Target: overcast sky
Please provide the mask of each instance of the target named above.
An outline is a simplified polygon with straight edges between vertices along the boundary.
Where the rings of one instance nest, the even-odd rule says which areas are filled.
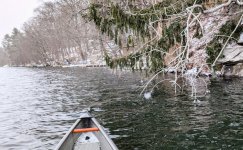
[[[0,0],[0,45],[1,47],[2,40],[5,34],[7,34],[11,33],[13,28],[16,27],[20,30],[24,22],[28,21],[34,14],[34,9],[38,7],[43,1],[43,0],[4,0]],[[45,1],[47,1],[48,0],[44,0]]]

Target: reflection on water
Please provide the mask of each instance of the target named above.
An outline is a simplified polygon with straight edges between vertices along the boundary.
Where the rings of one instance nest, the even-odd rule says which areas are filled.
[[[194,105],[193,100],[185,96],[174,97],[165,93],[172,93],[167,88],[163,88],[155,93],[153,98],[149,100],[145,100],[139,96],[140,90],[140,74],[124,73],[115,76],[110,70],[102,68],[95,69],[90,68],[41,69],[19,68],[0,68],[0,150],[15,149],[21,150],[32,149],[44,150],[49,149],[53,149],[78,116],[80,111],[85,108],[91,107],[91,112],[106,128],[115,142],[121,150],[136,149],[134,150],[147,149],[233,149],[243,149],[243,79],[225,80],[212,80],[209,86],[211,93],[205,97],[200,99],[200,104]]]

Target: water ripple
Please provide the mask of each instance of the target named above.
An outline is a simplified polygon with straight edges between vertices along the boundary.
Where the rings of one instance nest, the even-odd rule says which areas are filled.
[[[84,108],[90,108],[92,113],[101,123],[111,135],[115,142],[121,150],[136,149],[242,149],[243,135],[243,79],[223,80],[212,80],[209,86],[210,93],[206,97],[200,98],[200,104],[195,105],[190,97],[186,96],[175,97],[166,93],[173,93],[165,87],[169,85],[163,85],[157,93],[154,93],[153,98],[148,101],[139,96],[141,88],[141,76],[138,74],[133,74],[129,72],[119,72],[114,75],[110,69],[72,68],[41,69],[35,68],[0,68],[0,150],[6,150],[17,149],[21,150],[32,149],[40,150],[53,149]]]

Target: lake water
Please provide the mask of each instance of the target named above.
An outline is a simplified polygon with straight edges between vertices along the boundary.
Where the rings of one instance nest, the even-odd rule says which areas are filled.
[[[105,68],[41,68],[0,68],[0,150],[40,150],[53,149],[71,126],[79,116],[81,111],[86,108],[90,108],[92,113],[106,129],[120,150],[150,150],[173,149],[243,149],[243,79],[221,80],[223,79],[211,80],[209,87],[210,93],[200,99],[200,103],[195,105],[190,97],[181,95],[176,97],[171,95],[172,91],[162,87],[150,100],[143,99],[139,94],[141,91],[141,77],[139,73],[122,72],[115,74],[110,70]]]

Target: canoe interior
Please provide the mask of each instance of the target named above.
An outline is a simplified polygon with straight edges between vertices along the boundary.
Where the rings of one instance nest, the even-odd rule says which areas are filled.
[[[57,150],[72,150],[74,149],[75,143],[82,133],[75,133],[71,132],[75,129],[88,128],[99,128],[99,131],[97,131],[93,132],[99,141],[100,142],[101,150],[118,150],[118,149],[111,139],[108,136],[105,132],[103,128],[97,121],[97,120],[89,115],[87,116],[77,120],[70,129],[59,143],[56,149]]]

